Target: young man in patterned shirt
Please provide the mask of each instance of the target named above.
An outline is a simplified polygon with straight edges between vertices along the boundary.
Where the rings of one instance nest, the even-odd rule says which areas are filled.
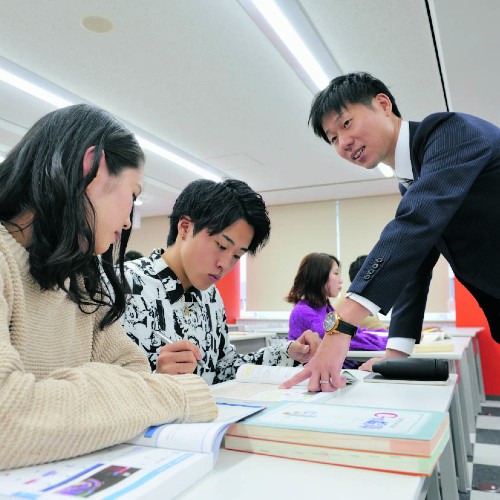
[[[229,179],[218,183],[208,180],[198,180],[189,184],[178,197],[170,217],[170,228],[166,249],[155,249],[150,256],[125,263],[125,271],[131,290],[126,311],[122,321],[126,332],[146,353],[152,369],[162,373],[175,374],[196,372],[210,384],[232,379],[238,367],[245,363],[276,365],[293,365],[295,361],[306,363],[313,355],[319,343],[319,336],[307,331],[295,342],[263,348],[256,352],[243,355],[237,354],[233,345],[229,341],[224,305],[215,283],[232,270],[244,253],[254,255],[266,244],[270,233],[270,222],[263,198],[242,181]],[[162,337],[172,342],[166,345]]]

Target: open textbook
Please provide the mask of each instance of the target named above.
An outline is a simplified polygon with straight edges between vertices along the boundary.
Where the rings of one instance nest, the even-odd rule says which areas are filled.
[[[240,400],[249,401],[272,402],[282,401],[313,402],[331,398],[332,393],[312,392],[307,391],[308,379],[289,389],[280,389],[278,386],[301,371],[303,367],[272,366],[266,365],[245,364],[239,367],[234,380],[211,386],[212,394],[220,401]],[[369,372],[357,370],[342,370],[341,375],[347,378],[347,383],[351,384],[364,378]]]
[[[171,499],[213,469],[224,433],[230,425],[238,420],[261,410],[263,406],[218,403],[219,415],[213,422],[201,423],[168,424],[152,427],[129,442],[72,459],[0,472],[0,498],[25,498],[45,500],[78,497],[89,497],[96,500],[103,499]]]

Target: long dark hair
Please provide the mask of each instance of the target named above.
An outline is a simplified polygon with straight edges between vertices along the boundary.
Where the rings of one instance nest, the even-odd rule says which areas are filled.
[[[340,263],[335,256],[324,253],[310,253],[303,258],[299,266],[293,285],[285,299],[287,301],[296,305],[300,300],[304,300],[310,305],[314,307],[321,307],[330,303],[325,292],[325,284],[327,283],[334,261],[340,268]]]
[[[133,134],[106,111],[90,105],[80,104],[57,110],[40,119],[11,151],[0,165],[0,222],[16,227],[15,220],[27,212],[34,215],[30,224],[31,236],[28,246],[30,273],[43,290],[63,289],[84,313],[90,313],[105,305],[110,307],[99,324],[103,328],[119,318],[124,313],[126,283],[123,270],[123,258],[131,229],[122,231],[121,241],[112,246],[100,257],[94,255],[96,225],[94,208],[87,195],[86,189],[96,176],[103,150],[108,170],[111,176],[118,176],[124,168],[140,168],[144,163],[144,154]],[[91,146],[95,147],[93,162],[89,172],[84,176],[83,161],[85,152]],[[103,285],[103,270],[109,285]],[[120,276],[115,273],[114,267],[117,263]]]

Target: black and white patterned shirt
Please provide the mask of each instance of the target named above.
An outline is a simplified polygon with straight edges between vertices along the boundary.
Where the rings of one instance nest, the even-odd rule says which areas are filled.
[[[286,353],[290,342],[263,348],[256,352],[243,355],[237,354],[234,347],[229,341],[228,331],[223,301],[214,284],[204,291],[191,288],[185,293],[181,283],[162,257],[163,249],[155,249],[150,256],[136,260],[125,262],[125,272],[132,294],[128,297],[126,311],[121,321],[128,336],[144,349],[152,369],[155,370],[159,349],[165,344],[153,333],[158,331],[173,341],[188,340],[199,347],[203,359],[208,369],[197,367],[196,371],[209,385],[233,379],[238,367],[245,363],[292,366],[294,362]]]

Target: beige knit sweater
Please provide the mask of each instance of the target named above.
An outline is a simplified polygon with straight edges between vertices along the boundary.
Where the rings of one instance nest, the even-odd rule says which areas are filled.
[[[63,291],[42,291],[28,271],[28,254],[0,224],[0,469],[36,464],[76,456],[124,441],[138,434],[150,425],[173,421],[209,421],[216,417],[217,410],[207,385],[200,377],[193,375],[152,375],[144,353],[127,337],[118,321],[101,332],[98,327],[98,314],[84,315]]]

